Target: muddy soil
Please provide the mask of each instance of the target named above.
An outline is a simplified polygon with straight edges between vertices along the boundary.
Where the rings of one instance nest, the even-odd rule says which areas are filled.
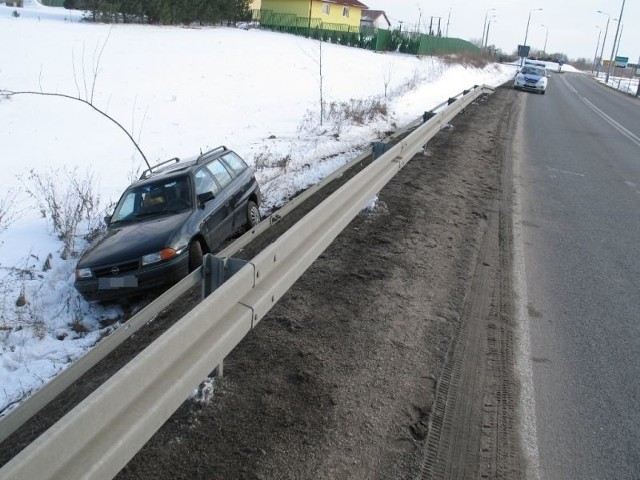
[[[517,383],[513,375],[510,227],[511,214],[509,145],[517,116],[517,96],[511,89],[503,88],[471,106],[442,131],[380,193],[376,209],[359,215],[225,361],[223,378],[216,378],[213,391],[204,401],[188,400],[116,478],[124,479],[311,479],[522,478],[524,467],[518,445],[516,415]]]

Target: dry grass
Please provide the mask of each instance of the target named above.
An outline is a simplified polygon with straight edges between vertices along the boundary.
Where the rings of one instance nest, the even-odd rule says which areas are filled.
[[[496,57],[486,52],[462,52],[454,54],[448,54],[438,55],[446,65],[459,65],[470,66],[476,68],[483,68],[492,63],[497,61]]]

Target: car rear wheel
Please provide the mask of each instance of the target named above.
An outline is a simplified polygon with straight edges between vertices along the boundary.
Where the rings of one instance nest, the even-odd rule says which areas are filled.
[[[203,261],[203,253],[202,246],[199,241],[195,240],[190,244],[189,249],[189,272],[191,272],[202,265]]]
[[[247,218],[246,229],[250,229],[254,227],[259,223],[261,219],[259,209],[256,203],[252,201],[249,201],[247,207]]]

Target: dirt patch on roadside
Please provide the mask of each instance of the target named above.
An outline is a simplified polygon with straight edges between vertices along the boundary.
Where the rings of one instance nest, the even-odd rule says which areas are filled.
[[[375,211],[361,213],[225,361],[225,378],[216,380],[212,397],[206,402],[187,401],[123,470],[117,478],[298,479],[341,478],[430,478],[428,454],[439,455],[447,445],[446,433],[433,436],[439,386],[455,352],[468,347],[466,325],[480,320],[483,326],[470,339],[479,343],[474,360],[491,367],[479,369],[476,392],[460,392],[474,396],[473,404],[501,391],[501,383],[512,382],[509,354],[496,354],[495,331],[501,339],[509,328],[509,284],[501,278],[510,267],[510,243],[487,240],[487,235],[510,235],[499,226],[510,219],[510,197],[503,196],[505,150],[498,147],[508,136],[509,126],[505,124],[515,97],[513,90],[505,88],[471,106],[430,142],[425,152],[415,157],[380,193]],[[470,409],[465,421],[479,433],[464,446],[471,453],[451,461],[466,463],[466,474],[507,472],[515,479],[522,471],[516,442],[487,441],[481,430],[489,415],[501,415],[499,406],[489,412],[481,407]],[[496,260],[488,281],[478,281],[478,267],[489,259]],[[485,311],[467,307],[470,298],[489,298]],[[490,435],[515,439],[513,428]],[[486,317],[464,319],[470,310]],[[504,364],[496,377],[495,361]],[[501,413],[513,414],[511,406]],[[466,360],[463,369],[474,367]]]

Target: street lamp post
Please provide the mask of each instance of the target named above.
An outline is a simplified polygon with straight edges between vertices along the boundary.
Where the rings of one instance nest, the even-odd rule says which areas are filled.
[[[485,47],[486,49],[488,46],[488,42],[490,27],[492,20],[496,18],[495,14],[494,16],[493,14],[489,19],[487,25],[484,48]]]
[[[625,0],[623,0],[620,13],[619,20],[617,25],[615,37],[610,60],[605,80],[605,83],[608,83],[609,77],[610,77],[613,65],[615,53],[617,39],[620,31],[620,26],[622,22],[622,18],[625,4]]]
[[[610,14],[607,13],[600,10],[596,12],[602,14],[607,15],[607,18],[608,17],[605,29],[605,33],[601,49],[599,63],[598,61],[598,66],[596,70],[596,77],[598,77],[600,72],[601,67],[603,62],[603,52],[606,41],[608,30],[609,23],[610,19]]]
[[[620,32],[618,36],[617,44],[615,54],[616,58],[618,55],[619,49],[623,32],[624,25],[621,21],[620,28]]]
[[[527,47],[528,32],[530,24],[531,16],[534,11],[539,11],[544,10],[541,8],[531,9],[530,11],[525,32],[525,37],[523,45]],[[522,57],[521,62],[521,67],[524,63],[524,57]]]
[[[592,69],[591,73],[593,73],[596,67],[597,58],[598,50],[600,42],[600,38],[602,33],[602,29],[598,26],[595,27],[598,29],[598,37],[595,51],[594,58],[592,65]]]
[[[495,8],[491,8],[486,11],[485,16],[483,27],[483,32],[481,42],[481,44],[479,45],[483,46],[485,42],[485,36],[487,27],[487,23],[488,15],[490,11],[494,11],[496,10]]]
[[[545,42],[544,45],[543,52],[543,56],[546,56],[546,49],[548,40],[548,36],[549,32],[548,26],[543,24],[542,26],[546,28]]]

